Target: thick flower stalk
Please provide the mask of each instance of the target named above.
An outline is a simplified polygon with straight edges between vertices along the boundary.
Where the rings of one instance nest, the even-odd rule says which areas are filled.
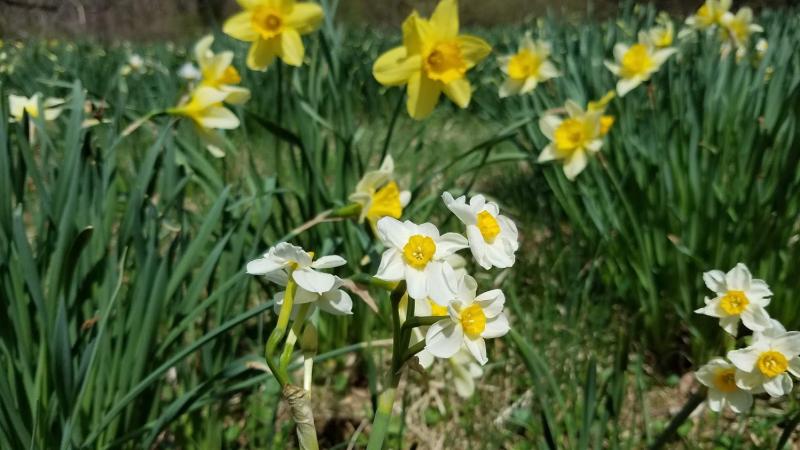
[[[466,108],[471,101],[472,88],[465,74],[490,53],[491,48],[487,42],[475,36],[459,34],[459,20],[456,0],[442,0],[435,9],[430,19],[423,19],[415,10],[403,24],[403,44],[388,51],[378,58],[373,67],[373,74],[377,81],[386,86],[396,86],[407,85],[407,111],[411,117],[418,120],[427,117],[434,109],[442,93],[461,108]]]
[[[318,4],[307,2],[296,2],[292,0],[237,0],[244,10],[229,18],[223,25],[223,32],[236,39],[251,43],[247,56],[247,67],[253,70],[264,71],[273,63],[275,58],[279,58],[286,64],[292,66],[302,66],[305,50],[301,35],[313,32],[318,29],[324,17],[324,12]]]

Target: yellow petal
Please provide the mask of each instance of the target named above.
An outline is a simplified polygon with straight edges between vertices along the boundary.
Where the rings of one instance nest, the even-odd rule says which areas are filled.
[[[207,65],[208,58],[214,38],[213,35],[206,35],[196,43],[195,48],[194,46],[195,57],[201,69]]]
[[[420,18],[416,11],[412,11],[408,18],[402,23],[403,40],[403,44],[406,48],[409,55],[421,53],[424,35],[429,27],[424,19]]]
[[[197,109],[203,109],[215,104],[220,103],[225,100],[228,94],[220,90],[205,86],[198,87],[193,93],[190,104],[193,107]]]
[[[243,87],[235,86],[222,86],[220,89],[228,94],[225,100],[226,103],[233,104],[242,104],[246,102],[250,99],[251,94],[249,89]]]
[[[228,35],[236,39],[248,42],[256,41],[259,37],[258,32],[252,27],[252,13],[249,11],[244,11],[229,18],[223,25],[223,32]]]
[[[463,57],[467,64],[468,68],[474,67],[479,62],[488,56],[491,51],[491,46],[484,40],[478,37],[467,35],[460,35],[457,39]]]
[[[373,74],[377,81],[383,85],[388,86],[395,86],[405,84],[414,72],[418,72],[421,68],[421,59],[420,55],[407,56],[407,52],[405,47],[400,46],[392,49],[382,54],[375,62],[373,68]]]
[[[265,40],[258,38],[251,46],[248,52],[247,59],[247,67],[253,70],[265,71],[269,65],[271,65],[274,59],[278,55],[279,45],[279,38],[274,38],[269,40]]]
[[[469,81],[465,78],[460,78],[444,85],[444,92],[448,98],[458,105],[461,108],[465,108],[469,105],[471,97],[471,87]]]
[[[425,118],[431,113],[438,102],[441,91],[439,83],[426,77],[420,72],[416,72],[410,78],[408,84],[408,92],[407,109],[410,116],[415,119],[419,120]]]
[[[293,29],[285,29],[281,34],[279,38],[281,47],[280,52],[280,56],[284,63],[293,66],[301,66],[303,61],[304,53],[304,47],[299,33]]]
[[[264,0],[236,0],[237,2],[242,8],[247,9],[253,9],[258,7],[264,4]]]
[[[431,17],[430,22],[433,27],[442,39],[455,38],[458,34],[459,27],[458,6],[456,0],[442,0],[436,7]]]
[[[224,129],[233,129],[239,126],[239,119],[233,112],[222,106],[214,106],[206,109],[202,114],[195,118],[195,119],[199,125],[205,128]]]
[[[286,18],[286,26],[295,29],[301,34],[306,34],[314,31],[318,29],[324,17],[324,12],[320,5],[314,3],[304,2],[296,3],[289,14]]]

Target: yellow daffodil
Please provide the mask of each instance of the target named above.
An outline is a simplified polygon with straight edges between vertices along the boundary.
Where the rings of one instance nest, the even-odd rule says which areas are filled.
[[[769,47],[768,41],[764,38],[760,38],[755,45],[756,56],[759,61],[763,59],[767,52]]]
[[[236,85],[242,80],[236,68],[232,64],[233,57],[234,55],[232,51],[224,51],[216,54],[210,49],[213,42],[213,36],[209,35],[201,39],[195,46],[195,54],[201,75],[200,86],[207,86],[218,90],[227,93],[226,102],[232,104],[241,104],[246,102],[250,97],[250,90]]]
[[[723,26],[722,36],[729,50],[732,46],[741,51],[742,54],[746,52],[749,41],[752,34],[763,32],[763,28],[757,24],[753,24],[753,13],[751,9],[747,7],[742,7],[735,15],[727,11],[722,17],[721,22]]]
[[[378,170],[366,172],[356,186],[355,191],[350,195],[349,200],[359,204],[361,208],[358,222],[362,222],[367,218],[374,229],[379,219],[386,216],[398,219],[402,216],[403,208],[409,203],[411,195],[409,191],[401,191],[394,178],[394,164],[392,156],[388,155]]]
[[[659,24],[648,31],[649,38],[655,47],[662,48],[670,47],[672,45],[674,38],[674,25],[671,19],[667,13],[661,12],[655,22]]]
[[[237,0],[244,10],[228,19],[222,28],[225,33],[239,40],[252,43],[247,56],[247,65],[250,69],[264,71],[271,65],[276,56],[285,63],[292,66],[302,66],[305,50],[301,35],[310,33],[318,29],[324,16],[324,12],[318,4],[307,2],[296,2],[292,0]]]
[[[601,113],[600,119],[600,136],[604,136],[609,132],[615,121],[615,116],[604,114],[608,104],[616,95],[615,91],[611,90],[606,93],[602,98],[597,101],[589,101],[587,107],[587,111],[592,112],[597,112]]]
[[[500,88],[498,95],[502,98],[517,94],[524,94],[534,90],[539,83],[560,75],[553,63],[548,59],[551,52],[551,47],[549,43],[542,41],[533,41],[529,33],[523,37],[516,54],[498,58],[501,69],[508,77]]]
[[[10,120],[15,121],[22,121],[25,111],[31,119],[40,117],[40,100],[43,111],[43,117],[45,121],[51,121],[58,117],[62,111],[62,106],[65,100],[58,98],[49,98],[41,100],[42,95],[38,92],[29,98],[23,96],[9,95],[9,108]]]
[[[213,133],[212,129],[233,129],[238,127],[240,122],[237,116],[222,104],[230,94],[207,86],[201,86],[194,90],[188,100],[176,107],[169,109],[167,113],[186,117],[192,120],[201,135],[208,143],[207,149],[216,157],[223,157],[224,153],[220,147],[219,136]]]
[[[466,108],[470,102],[472,89],[466,75],[467,71],[473,67],[490,53],[491,49],[488,43],[477,37],[459,34],[459,20],[456,0],[442,0],[437,6],[430,19],[421,18],[415,10],[403,24],[403,45],[392,49],[381,55],[376,61],[373,67],[373,74],[378,82],[386,86],[408,85],[407,109],[410,116],[416,119],[422,119],[428,116],[434,109],[442,92],[461,108]]]
[[[619,77],[616,87],[617,94],[621,97],[651,77],[670,56],[677,51],[673,48],[657,49],[652,43],[646,33],[640,33],[639,42],[631,46],[619,43],[614,46],[615,62],[606,61],[605,65],[610,71]]]
[[[696,30],[706,30],[721,25],[722,16],[729,11],[732,1],[730,0],[706,0],[703,5],[699,8],[697,12],[686,19],[686,25]]]
[[[568,101],[565,105],[568,117],[564,118],[551,114],[547,114],[540,119],[539,125],[542,132],[551,142],[542,151],[538,158],[537,162],[545,162],[558,159],[564,162],[563,170],[569,180],[573,180],[586,166],[588,162],[588,155],[600,151],[603,142],[600,133],[600,121],[601,113],[597,111],[589,112],[583,111],[579,105],[572,101]]]

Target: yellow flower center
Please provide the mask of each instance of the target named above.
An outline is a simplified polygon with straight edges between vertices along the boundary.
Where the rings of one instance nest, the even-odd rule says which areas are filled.
[[[600,135],[602,136],[606,135],[615,122],[615,117],[610,115],[603,115],[600,119]]]
[[[657,47],[667,47],[671,45],[673,41],[673,36],[672,32],[668,29],[660,29],[655,33],[655,37],[654,42]]]
[[[509,60],[507,68],[508,73],[511,78],[519,80],[525,79],[536,76],[542,61],[537,55],[526,49],[519,52]]]
[[[430,306],[431,310],[431,315],[436,316],[444,316],[448,315],[448,311],[447,307],[443,306],[440,305],[433,301],[429,299],[428,298],[428,302]]]
[[[757,361],[757,366],[760,372],[767,377],[772,378],[785,372],[788,367],[788,362],[785,356],[781,353],[773,350],[769,350],[760,355]]]
[[[732,290],[727,292],[720,301],[720,308],[726,313],[730,315],[739,315],[745,310],[749,303],[747,297],[743,291],[736,291]]]
[[[485,242],[492,243],[501,230],[498,222],[492,214],[484,210],[477,214],[477,225]]]
[[[583,122],[579,119],[575,118],[569,118],[562,121],[554,133],[554,140],[558,153],[562,156],[566,157],[572,154],[575,150],[584,146],[587,139]]]
[[[728,28],[733,35],[736,40],[742,43],[748,40],[750,32],[748,23],[742,20],[738,19],[734,19],[728,24]]]
[[[214,87],[218,87],[221,85],[232,85],[240,83],[241,78],[237,70],[232,66],[228,66],[224,71],[222,75],[217,78],[214,78],[214,74],[209,71],[204,71],[203,76],[204,84]]]
[[[467,65],[461,54],[461,50],[456,42],[444,41],[436,44],[428,53],[424,60],[423,66],[426,74],[431,80],[439,80],[446,83],[462,78],[465,74],[467,70]]]
[[[621,63],[621,73],[623,77],[627,78],[639,75],[646,75],[652,68],[654,64],[646,46],[642,44],[635,44],[629,48],[627,52],[623,55]]]
[[[406,244],[403,249],[403,255],[407,264],[418,270],[424,269],[435,253],[436,247],[434,240],[428,236],[420,235],[412,235]]]
[[[738,389],[735,382],[735,368],[725,368],[717,371],[714,376],[713,381],[716,389],[724,393],[728,393],[736,391]]]
[[[36,103],[32,103],[24,107],[25,110],[31,118],[37,118],[39,115],[38,109],[38,105]]]
[[[478,337],[484,331],[486,323],[486,317],[480,306],[476,304],[472,304],[461,311],[461,323],[464,331],[467,336],[474,338]]]
[[[389,216],[397,219],[401,217],[402,213],[402,204],[400,198],[400,191],[396,182],[390,181],[372,195],[370,206],[366,216],[373,220],[377,220],[382,217]]]
[[[255,10],[251,19],[253,28],[260,34],[262,38],[267,39],[277,36],[281,33],[283,25],[283,21],[280,13],[270,8],[264,7],[260,7]]]

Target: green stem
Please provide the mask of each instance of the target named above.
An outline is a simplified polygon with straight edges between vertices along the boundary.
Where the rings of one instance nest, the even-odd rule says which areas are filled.
[[[380,450],[383,444],[390,420],[396,391],[396,387],[391,387],[382,392],[378,399],[378,405],[373,422],[367,447],[367,450]]]
[[[281,353],[279,369],[282,373],[287,374],[287,368],[292,356],[296,341],[301,334],[304,327],[306,317],[310,308],[310,303],[307,303],[300,305],[298,311],[291,329],[284,344],[283,352]]]
[[[368,285],[381,288],[388,291],[393,291],[397,287],[397,283],[383,280],[363,273],[357,273],[349,278],[354,282]]]
[[[368,443],[367,450],[378,450],[382,448],[386,435],[394,401],[396,390],[400,380],[400,369],[405,362],[404,357],[408,348],[406,333],[410,337],[410,329],[406,331],[401,326],[399,310],[400,302],[406,293],[406,281],[401,281],[391,293],[393,346],[392,353],[392,364],[387,378],[389,386],[379,395],[378,402]],[[408,316],[413,316],[413,302],[409,302]]]
[[[412,317],[406,320],[402,327],[405,329],[411,329],[416,327],[425,326],[429,326],[434,324],[441,320],[450,317],[448,316],[421,316],[419,317]]]
[[[406,353],[404,358],[404,362],[406,362],[414,356],[425,348],[426,343],[424,339],[422,341],[418,342],[409,348]]]
[[[354,217],[358,216],[361,212],[362,206],[358,203],[352,203],[333,210],[330,215],[332,217],[343,218]]]
[[[275,365],[273,358],[278,345],[285,335],[289,319],[290,319],[293,305],[293,300],[296,289],[296,285],[292,277],[292,272],[290,269],[283,303],[280,310],[277,323],[269,337],[265,349],[265,359],[272,372],[282,387],[289,383],[288,376],[280,371],[280,367]]]

